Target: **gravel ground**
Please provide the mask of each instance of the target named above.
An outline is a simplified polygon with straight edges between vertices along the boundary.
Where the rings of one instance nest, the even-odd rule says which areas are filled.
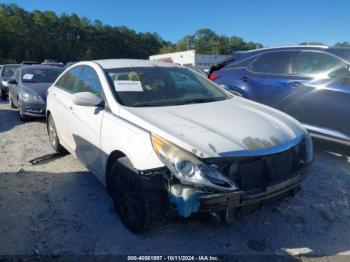
[[[21,255],[40,254],[51,255],[84,254],[131,254],[135,255],[173,254],[234,254],[238,255],[253,254],[282,254],[318,256],[325,255],[350,254],[350,157],[346,153],[347,148],[326,144],[316,143],[313,175],[308,178],[303,185],[303,189],[296,196],[263,208],[236,220],[232,225],[225,226],[206,220],[193,219],[175,220],[143,235],[134,235],[125,229],[114,210],[113,204],[102,185],[75,159],[70,154],[39,165],[29,165],[28,160],[51,153],[44,120],[21,122],[17,112],[2,101],[0,108],[0,255]]]

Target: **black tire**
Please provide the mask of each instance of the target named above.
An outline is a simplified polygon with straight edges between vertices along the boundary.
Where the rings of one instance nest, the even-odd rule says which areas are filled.
[[[7,94],[3,92],[1,88],[0,89],[0,95],[1,99],[6,100],[7,98]]]
[[[47,126],[47,130],[50,142],[50,144],[54,151],[59,153],[63,153],[66,151],[64,147],[60,144],[59,139],[57,134],[57,130],[56,130],[54,121],[51,114],[48,115]]]
[[[137,233],[141,233],[161,223],[164,219],[168,209],[168,197],[164,185],[159,178],[141,176],[138,172],[132,165],[127,157],[123,157],[116,160],[112,165],[111,172],[112,196],[116,210],[119,215],[122,222],[131,232]]]

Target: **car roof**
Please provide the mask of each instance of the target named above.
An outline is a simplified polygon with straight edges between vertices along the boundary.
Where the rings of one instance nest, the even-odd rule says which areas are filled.
[[[324,50],[330,48],[329,46],[321,45],[297,45],[295,46],[287,46],[273,47],[261,48],[247,51],[246,53],[263,51],[267,51],[282,50],[298,50],[303,49],[303,50],[307,49]]]
[[[295,46],[290,46],[272,47],[255,49],[247,51],[235,51],[233,55],[223,60],[219,63],[217,65],[229,63],[233,61],[234,61],[234,63],[241,61],[256,55],[262,54],[267,52],[278,51],[296,51],[301,50],[318,51],[322,51],[330,53],[335,54],[337,50],[343,50],[345,49],[350,50],[350,48],[338,47],[331,47],[323,45],[297,45]]]
[[[21,66],[21,64],[5,64],[2,66]]]
[[[44,65],[36,64],[34,65],[25,65],[21,66],[22,70],[25,69],[64,69],[61,67],[54,66]]]
[[[179,65],[171,63],[156,61],[145,60],[137,59],[106,59],[102,60],[94,60],[95,63],[99,64],[102,68],[107,69],[118,68],[139,67],[180,67]]]

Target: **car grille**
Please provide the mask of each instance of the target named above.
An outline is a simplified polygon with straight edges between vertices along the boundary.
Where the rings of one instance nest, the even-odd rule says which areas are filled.
[[[287,179],[292,176],[292,174],[303,166],[300,156],[299,146],[295,146],[289,150],[280,153],[255,157],[243,157],[217,158],[207,159],[207,163],[210,164],[216,168],[223,174],[229,178],[237,184],[241,190],[247,190],[261,188]]]

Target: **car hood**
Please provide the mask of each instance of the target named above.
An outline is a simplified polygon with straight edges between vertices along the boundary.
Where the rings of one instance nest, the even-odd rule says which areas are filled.
[[[22,85],[25,91],[25,89],[29,90],[28,89],[32,92],[33,92],[38,95],[40,95],[46,102],[46,94],[48,87],[53,83],[23,83]]]
[[[303,136],[306,132],[299,122],[287,115],[281,112],[266,106],[248,100],[243,98],[235,97],[227,100],[216,102],[185,105],[164,107],[148,107],[144,108],[124,107],[120,110],[120,116],[147,130],[156,134],[201,157],[211,157],[235,155],[246,155],[255,154],[268,151],[265,149],[278,148],[297,143]]]

